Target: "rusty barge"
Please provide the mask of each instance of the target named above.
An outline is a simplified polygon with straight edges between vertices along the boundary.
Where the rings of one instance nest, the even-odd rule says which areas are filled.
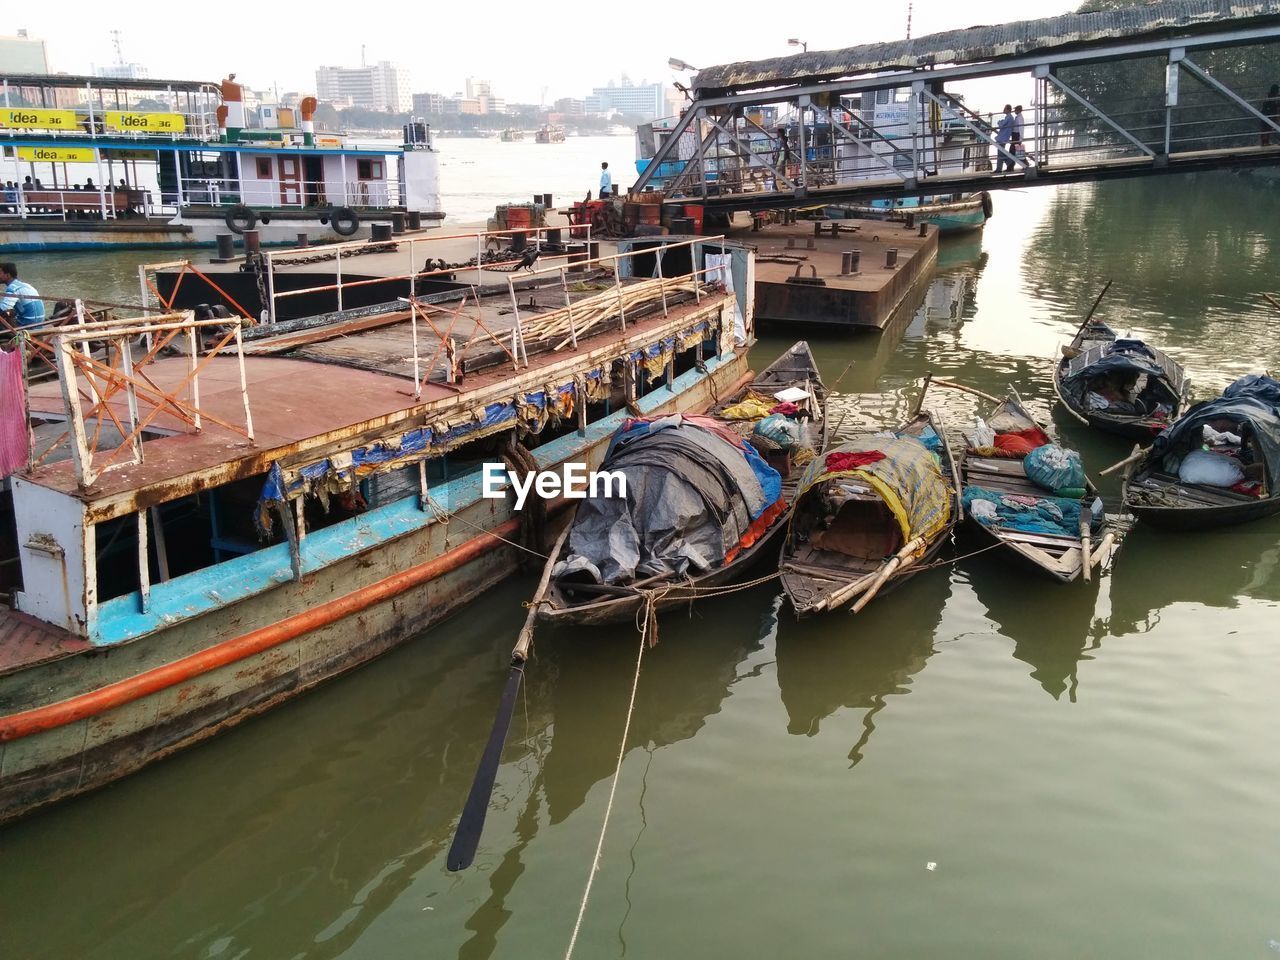
[[[702,410],[750,378],[746,354],[752,331],[753,256],[748,249],[714,238],[626,245],[617,253],[572,266],[548,258],[505,280],[509,295],[424,302],[411,295],[384,307],[271,329],[243,317],[171,312],[36,330],[25,344],[31,369],[46,361],[58,376],[29,385],[32,461],[8,480],[4,572],[13,608],[0,608],[0,822],[106,784],[282,702],[431,628],[516,569],[528,550],[544,552],[564,501],[544,502],[541,513],[482,495],[482,463],[501,459],[513,470],[556,469],[570,461],[597,467],[613,431],[629,415]],[[473,291],[493,288],[499,267],[476,268]]]

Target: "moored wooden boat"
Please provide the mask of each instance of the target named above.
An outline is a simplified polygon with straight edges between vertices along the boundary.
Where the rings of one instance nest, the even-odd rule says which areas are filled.
[[[1136,450],[1125,471],[1122,492],[1125,507],[1143,522],[1183,530],[1209,529],[1252,521],[1280,513],[1280,383],[1269,377],[1252,375],[1241,378],[1228,387],[1220,398],[1198,405],[1160,434],[1146,451]],[[1240,476],[1237,483],[1227,486],[1204,482],[1210,478],[1187,466],[1193,456],[1208,465],[1211,474],[1229,470],[1228,480]],[[1225,442],[1214,443],[1212,438],[1225,436]]]
[[[1105,513],[1096,487],[1086,475],[1080,496],[1055,496],[1028,477],[1023,454],[1012,453],[1019,445],[1010,443],[1006,449],[977,447],[969,437],[959,462],[966,527],[985,543],[1063,582],[1091,578],[1093,570],[1108,561],[1118,544],[1119,528],[1114,519]],[[1026,441],[1032,448],[1048,443],[1048,436],[1011,389],[1011,397],[1001,400],[979,393],[995,404],[985,419],[1000,443],[1001,436],[1035,437]],[[986,500],[993,506],[979,509],[986,522],[974,515],[974,500]],[[935,379],[935,385],[959,386]],[[1025,517],[1018,517],[1019,507],[1027,508]]]
[[[1182,366],[1161,351],[1137,339],[1118,337],[1113,329],[1101,321],[1091,320],[1082,325],[1054,368],[1053,383],[1059,401],[1080,421],[1092,427],[1142,442],[1147,442],[1185,411],[1189,382]]]
[[[944,432],[928,412],[918,414],[893,433],[870,434],[822,452],[802,479],[780,565],[782,585],[798,617],[828,611],[855,600],[854,612],[876,595],[911,577],[943,547],[960,516],[959,474]]]
[[[815,452],[824,446],[826,432],[825,393],[816,362],[806,342],[800,340],[749,384],[716,406],[707,422],[699,425],[689,418],[690,426],[727,432],[763,449],[768,462],[778,467],[780,495],[768,511],[753,521],[750,536],[741,540],[741,548],[727,551],[723,561],[699,569],[695,563],[685,570],[671,570],[671,556],[662,559],[667,568],[647,576],[619,575],[621,571],[589,570],[581,552],[587,539],[567,538],[547,564],[556,572],[545,581],[532,601],[539,622],[584,625],[632,620],[651,599],[657,611],[689,603],[707,589],[731,583],[755,568],[760,562],[775,555],[788,519],[801,472],[791,464],[788,450],[767,449],[771,444],[752,431],[754,420],[734,419],[735,410],[753,397],[797,396],[786,391],[804,391],[806,398],[795,403],[809,414],[799,419],[800,441],[791,449]],[[589,496],[570,519],[571,529],[583,531],[595,504]],[[674,457],[651,469],[678,475],[683,468]],[[621,466],[612,450],[600,469]],[[615,447],[627,425],[614,438]],[[627,495],[634,502],[634,488]],[[691,530],[679,531],[687,537]]]

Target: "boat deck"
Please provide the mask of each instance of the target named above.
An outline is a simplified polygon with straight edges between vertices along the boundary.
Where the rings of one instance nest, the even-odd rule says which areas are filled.
[[[453,406],[468,410],[516,392],[541,388],[549,374],[617,351],[620,343],[640,346],[656,332],[723,303],[730,295],[704,291],[700,302],[671,303],[668,317],[660,309],[642,316],[628,313],[625,334],[614,324],[580,337],[576,351],[568,343],[561,349],[529,350],[528,365],[516,370],[496,345],[502,361],[465,374],[462,383],[427,382],[419,399],[413,396],[412,334],[407,311],[382,316],[364,330],[343,322],[281,338],[273,352],[270,340],[255,342],[245,355],[245,373],[255,435],[254,441],[213,421],[215,417],[238,426],[246,421],[236,356],[223,354],[209,359],[200,372],[200,409],[209,415],[198,434],[167,409],[156,416],[150,428],[174,434],[146,441],[144,462],[104,472],[89,490],[80,490],[71,461],[44,464],[27,479],[92,502],[131,497],[147,488],[156,488],[147,502],[161,502],[208,483],[222,483],[263,472],[275,462],[339,440],[349,441],[396,423],[419,425],[421,417]],[[187,357],[163,357],[143,368],[157,389],[186,397]],[[29,401],[33,417],[59,421],[66,417],[58,382],[33,384]],[[515,317],[503,315],[503,303],[487,302],[479,314],[493,333],[509,332]],[[424,374],[440,343],[419,318],[419,352]],[[107,402],[120,423],[129,423],[126,396],[121,390]],[[438,308],[445,328],[456,304]],[[103,451],[94,462],[104,464],[113,454]],[[128,508],[121,504],[104,515],[117,515]],[[549,297],[564,297],[558,282]],[[82,387],[82,405],[89,407],[87,391]]]
[[[93,645],[87,640],[4,605],[0,605],[0,675],[7,674],[68,655],[93,649]]]

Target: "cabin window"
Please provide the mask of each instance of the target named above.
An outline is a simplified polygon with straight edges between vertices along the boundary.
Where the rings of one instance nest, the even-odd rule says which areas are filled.
[[[893,92],[892,90],[877,90],[875,94],[875,100],[877,104],[884,105],[890,103]]]
[[[380,160],[368,159],[359,159],[357,162],[357,175],[359,180],[363,181],[383,179],[383,162]]]
[[[263,157],[256,160],[257,177],[260,179],[272,179],[272,168],[270,158]]]

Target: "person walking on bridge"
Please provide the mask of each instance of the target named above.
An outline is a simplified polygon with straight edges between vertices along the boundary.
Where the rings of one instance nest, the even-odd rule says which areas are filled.
[[[1006,104],[1003,109],[1003,115],[996,124],[996,133],[995,142],[997,149],[997,163],[994,172],[998,174],[1008,169],[1011,173],[1014,168],[1014,164],[1005,154],[1009,149],[1009,144],[1015,129],[1015,119],[1012,112],[1012,105]]]

